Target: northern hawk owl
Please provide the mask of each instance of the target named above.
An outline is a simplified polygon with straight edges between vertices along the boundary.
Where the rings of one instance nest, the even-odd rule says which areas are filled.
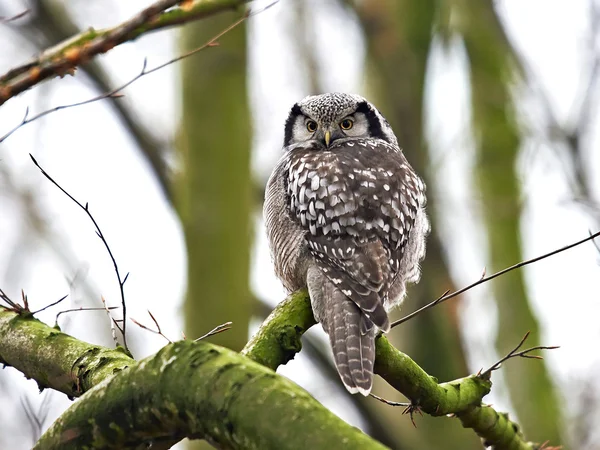
[[[284,154],[276,166],[267,184],[264,211],[268,238],[276,274],[290,292],[308,286],[314,316],[329,336],[338,372],[348,392],[368,395],[372,389],[375,352],[375,335],[378,330],[389,331],[388,311],[401,303],[405,294],[405,282],[417,282],[420,276],[419,264],[425,253],[425,239],[430,227],[425,211],[425,185],[408,163],[388,122],[373,105],[358,95],[329,93],[305,98],[292,107],[285,125]]]

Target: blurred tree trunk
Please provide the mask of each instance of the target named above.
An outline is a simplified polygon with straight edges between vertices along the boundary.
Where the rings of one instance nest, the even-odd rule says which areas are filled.
[[[390,122],[409,161],[430,187],[434,186],[434,180],[427,171],[429,164],[426,146],[423,137],[423,99],[426,64],[432,37],[437,4],[435,0],[367,0],[357,8],[367,41],[369,77],[368,84],[369,96]],[[394,329],[390,334],[392,341],[409,354],[431,374],[443,381],[466,375],[468,371],[461,342],[456,313],[458,300],[444,306],[436,308]],[[404,443],[405,448],[418,449],[444,448],[450,450],[480,449],[481,445],[474,435],[464,430],[454,421],[435,420],[418,417],[418,434],[412,431],[412,425],[409,420],[398,422],[400,411],[382,405],[381,409],[390,428],[396,431],[398,441]],[[427,256],[423,264],[422,282],[410,288],[403,312],[415,309],[436,298],[447,289],[453,288],[439,239],[435,232],[435,208],[434,189],[430,188],[428,208],[433,231],[428,240]],[[391,390],[384,393],[390,397],[395,397]]]
[[[210,49],[184,61],[182,67],[182,89],[183,113],[179,147],[180,169],[174,190],[186,240],[188,260],[188,274],[187,297],[184,307],[185,333],[191,338],[197,338],[219,324],[229,321],[233,322],[233,329],[211,338],[211,342],[239,351],[247,342],[252,303],[249,285],[249,268],[251,241],[251,200],[252,184],[250,168],[250,126],[247,95],[245,26],[239,26],[222,39],[218,50]],[[198,47],[239,17],[239,13],[219,16],[199,26],[188,26],[183,29],[183,52]]]
[[[489,246],[489,270],[495,271],[523,260],[520,239],[520,225],[521,205],[518,175],[516,167],[520,138],[511,98],[511,83],[515,60],[511,58],[511,49],[491,0],[480,2],[470,2],[458,0],[460,31],[463,35],[470,64],[472,88],[472,104],[477,156],[476,179],[479,187]],[[560,444],[561,417],[559,405],[553,384],[543,361],[514,361],[504,368],[503,373],[506,378],[512,402],[525,433],[531,440],[541,442],[548,440],[554,445]],[[516,345],[527,331],[531,332],[527,346],[540,345],[540,334],[538,322],[528,302],[522,271],[514,271],[491,283],[499,314],[498,332],[496,344],[499,354],[505,354]]]

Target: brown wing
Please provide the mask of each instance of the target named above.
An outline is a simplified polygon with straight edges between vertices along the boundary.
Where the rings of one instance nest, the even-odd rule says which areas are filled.
[[[300,146],[290,151],[287,168],[288,175],[286,188],[291,215],[306,231],[305,239],[320,268],[335,285],[359,307],[369,320],[360,327],[365,331],[372,327],[369,321],[386,331],[390,326],[384,306],[388,287],[397,272],[418,209],[424,200],[422,182],[414,173],[401,152],[393,146],[381,140],[364,139],[342,142],[328,149],[304,147]]]

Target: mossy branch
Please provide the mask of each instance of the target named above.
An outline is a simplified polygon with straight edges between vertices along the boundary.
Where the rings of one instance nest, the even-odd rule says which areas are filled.
[[[111,376],[137,362],[120,349],[111,349],[86,343],[70,336],[41,322],[30,315],[16,313],[0,307],[0,364],[14,367],[27,377],[36,380],[40,388],[50,388],[64,393],[70,397],[77,397]]]
[[[375,372],[410,400],[414,407],[432,416],[454,415],[460,419],[464,427],[473,429],[484,442],[486,446],[490,446],[495,450],[535,450],[541,448],[540,445],[526,441],[520,432],[518,425],[508,419],[508,414],[499,413],[489,406],[482,405],[482,398],[490,392],[492,384],[488,376],[479,376],[475,375],[440,384],[409,357],[392,346],[385,336],[379,336],[376,342]],[[315,323],[310,305],[310,301],[307,291],[303,290],[294,293],[278,306],[264,322],[258,332],[241,352],[247,356],[263,363],[274,370],[279,364],[284,364],[292,358],[294,348],[301,349],[301,335]]]
[[[37,443],[34,449],[135,448],[142,443],[153,443],[185,437],[206,438],[221,448],[244,449],[272,449],[295,448],[326,449],[339,448],[342,443],[344,449],[384,449],[385,447],[339,419],[298,386],[267,368],[233,351],[204,342],[180,341],[166,346],[157,353],[88,392],[62,415]]]
[[[10,70],[0,77],[0,106],[13,97],[47,79],[68,74],[72,74],[77,67],[97,55],[104,53],[125,42],[132,41],[147,33],[205,18],[227,10],[237,9],[248,0],[159,0],[154,3],[127,21],[114,27],[98,30],[91,28],[66,40],[42,53],[32,61]]]
[[[223,448],[247,449],[312,448],[330,450],[342,442],[347,449],[385,449],[382,445],[344,422],[321,405],[300,387],[269,369],[235,352],[203,342],[180,341],[166,346],[155,355],[138,363],[120,351],[97,346],[80,341],[42,323],[27,313],[18,313],[0,307],[0,363],[12,366],[39,383],[40,387],[56,389],[72,397],[82,395],[81,399],[70,407],[41,438],[35,449],[135,448],[144,443],[153,442],[153,448],[162,448],[165,443],[172,444],[185,437],[208,439]]]
[[[0,362],[15,367],[28,377],[36,379],[41,387],[49,387],[75,397],[89,391],[61,417],[41,439],[36,448],[132,448],[141,443],[171,441],[187,437],[208,439],[227,448],[334,448],[343,441],[346,448],[384,448],[337,418],[296,385],[272,372],[279,366],[287,362],[300,350],[302,334],[315,324],[307,291],[298,291],[278,305],[240,354],[207,343],[179,342],[167,346],[153,356],[138,363],[119,351],[84,343],[44,324],[31,316],[0,309]],[[468,428],[473,429],[487,445],[497,450],[534,450],[542,447],[524,439],[517,425],[505,415],[482,403],[482,399],[491,389],[490,372],[440,384],[406,355],[394,348],[383,335],[377,338],[375,371],[411,401],[413,407],[433,416],[454,415]]]

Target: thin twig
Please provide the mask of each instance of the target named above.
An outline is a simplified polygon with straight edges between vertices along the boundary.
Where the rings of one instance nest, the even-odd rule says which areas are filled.
[[[31,10],[29,9],[25,9],[25,10],[13,16],[9,17],[0,16],[0,23],[6,24],[17,20],[29,14]]]
[[[19,398],[23,412],[24,411],[32,430],[32,439],[34,443],[38,441],[42,434],[43,428],[48,416],[50,409],[49,405],[52,391],[47,389],[44,394],[41,402],[36,413],[28,395],[24,395]]]
[[[117,347],[118,345],[118,341],[115,327],[120,329],[119,330],[121,331],[121,329],[116,321],[112,316],[108,307],[105,299],[104,296],[101,296],[101,301],[108,317],[110,322],[110,326],[113,339]]]
[[[58,300],[40,309],[33,312],[31,313],[34,315],[45,310],[58,304],[65,300],[69,295],[69,293]]]
[[[594,246],[599,255],[600,255],[600,246],[593,240],[592,239],[592,243]],[[591,230],[588,230],[589,235],[591,236],[592,234]]]
[[[549,441],[547,440],[548,441],[544,441],[539,448],[539,450],[562,450],[563,448],[563,446],[551,446],[549,445]]]
[[[154,334],[156,334],[162,337],[168,341],[169,343],[173,343],[172,342],[162,331],[160,326],[158,322],[154,316],[150,311],[151,310],[147,310],[148,313],[155,325],[157,329],[155,330],[143,324],[132,318],[130,320],[141,328],[146,330]]]
[[[146,57],[143,62],[142,69],[138,74],[124,84],[112,90],[83,101],[70,104],[62,105],[49,109],[29,118],[29,107],[27,107],[22,121],[16,126],[0,138],[0,144],[20,128],[34,121],[51,113],[96,102],[108,98],[116,99],[124,96],[120,92],[136,81],[145,76],[172,64],[189,57],[205,49],[220,45],[217,41],[249,18],[255,15],[263,12],[277,3],[278,0],[257,11],[252,11],[248,10],[246,14],[213,37],[203,45],[183,54],[169,60],[149,70],[146,70],[147,64]]]
[[[423,417],[423,413],[420,407],[420,406],[414,404],[410,404],[403,410],[402,415],[408,414],[410,417],[411,423],[413,424],[414,428],[417,428],[416,421],[415,423],[414,417],[414,413],[416,412],[422,417]]]
[[[30,310],[28,300],[28,298],[23,289],[21,289],[22,299],[25,310],[29,312]]]
[[[218,46],[216,40],[232,29],[246,19],[246,15],[244,17],[214,37],[204,45],[195,49],[190,52],[168,61],[150,70],[146,71],[147,65],[147,58],[144,58],[141,71],[131,79],[122,85],[114,89],[84,101],[74,103],[55,107],[42,112],[30,118],[28,117],[29,111],[28,107],[20,124],[19,124],[0,138],[0,143],[6,139],[19,129],[24,126],[42,117],[54,112],[88,104],[109,98],[120,98],[124,96],[120,92],[139,79],[168,65],[185,58],[204,49],[211,47]]]
[[[27,299],[22,290],[22,296],[24,300],[24,306],[19,305],[17,302],[12,301],[4,291],[0,288],[0,299],[10,306],[6,307],[0,304],[0,307],[4,308],[10,311],[16,312],[18,314],[30,314],[28,307]]]
[[[391,325],[392,328],[401,324],[411,319],[426,310],[430,309],[435,306],[459,295],[481,284],[491,280],[511,271],[544,259],[580,245],[588,241],[592,241],[596,238],[600,236],[600,231],[585,238],[566,246],[534,258],[520,262],[514,265],[486,277],[484,269],[483,275],[479,280],[463,288],[451,293],[447,291],[435,300],[415,311],[398,320],[394,321]]]
[[[412,404],[408,402],[397,402],[388,400],[383,398],[376,395],[371,392],[369,395],[374,398],[381,402],[391,406],[398,407],[404,407],[404,408],[408,407]]]
[[[227,322],[220,325],[219,325],[207,333],[200,337],[196,339],[195,338],[195,342],[199,341],[212,336],[228,330],[232,327],[232,322]]]
[[[79,106],[95,102],[102,99],[109,98],[121,98],[123,95],[115,93],[124,88],[132,82],[130,82],[125,85],[117,89],[113,92],[105,93],[84,101],[74,103],[65,105],[61,105],[44,111],[30,118],[29,117],[29,107],[27,107],[24,117],[20,123],[0,138],[0,143],[2,142],[10,136],[16,131],[22,127],[34,121],[51,113],[77,106]],[[133,81],[138,78],[134,78]]]
[[[55,322],[55,328],[58,324],[58,319],[60,315],[73,312],[88,311],[100,311],[113,310],[118,309],[118,307],[112,306],[108,307],[82,307],[69,309],[61,311],[56,315]]]
[[[498,361],[485,371],[480,371],[477,376],[488,379],[493,371],[500,369],[501,365],[506,361],[512,358],[520,357],[524,358],[535,359],[543,359],[543,357],[538,355],[530,355],[531,352],[537,350],[548,350],[561,348],[558,346],[537,346],[526,349],[527,350],[518,351],[523,345],[529,336],[531,331],[528,331],[521,340],[518,345],[505,356]]]
[[[75,42],[69,41],[59,44],[58,48],[51,49],[47,54],[43,54],[34,66],[26,65],[28,71],[22,72],[13,69],[8,73],[13,76],[8,79],[4,75],[0,80],[0,106],[12,97],[28,89],[43,80],[48,78],[73,72],[76,67],[96,55],[107,52],[115,46],[131,38],[135,31],[155,19],[164,11],[178,4],[182,0],[158,0],[122,24],[84,42],[80,42],[80,36],[74,37]]]
[[[124,279],[121,277],[117,263],[108,243],[103,234],[98,224],[93,216],[90,212],[88,202],[84,205],[78,201],[51,177],[38,163],[31,153],[30,156],[33,162],[47,179],[53,183],[57,187],[70,199],[80,207],[87,215],[94,225],[96,233],[101,240],[105,247],[113,264],[114,269],[119,285],[123,316],[123,320],[122,327],[116,324],[123,336],[123,342],[124,348],[128,351],[126,335],[126,305],[124,291]]]

